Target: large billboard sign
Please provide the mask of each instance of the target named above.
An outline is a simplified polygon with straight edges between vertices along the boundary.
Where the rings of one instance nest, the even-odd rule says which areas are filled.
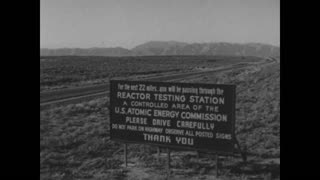
[[[232,153],[234,149],[235,109],[235,85],[209,84],[160,82],[138,81],[110,80],[110,135],[112,140],[117,140],[125,142],[142,143],[164,146],[208,151],[220,153]]]

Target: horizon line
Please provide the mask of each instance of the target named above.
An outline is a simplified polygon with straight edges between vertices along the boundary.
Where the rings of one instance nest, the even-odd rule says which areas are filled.
[[[274,46],[280,48],[280,42],[279,45],[272,44],[259,42],[247,42],[243,43],[237,42],[229,42],[225,41],[209,42],[187,42],[172,40],[167,41],[155,40],[151,40],[140,44],[133,46],[135,47],[129,48],[125,48],[121,46],[100,46],[82,47],[63,47],[55,48],[41,47],[41,45],[40,44],[40,49],[86,49],[103,48],[121,48],[129,50],[131,50],[140,45],[145,44],[151,42],[173,42],[189,44],[217,44],[221,43],[236,44],[240,45],[251,44],[260,44]]]

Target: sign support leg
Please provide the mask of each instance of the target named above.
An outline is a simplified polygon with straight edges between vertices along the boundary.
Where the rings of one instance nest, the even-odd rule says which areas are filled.
[[[240,152],[242,158],[245,164],[247,160],[246,152],[247,150],[246,151],[246,147],[245,145],[243,150],[242,150],[238,141],[235,135],[234,136],[235,142]]]
[[[167,170],[169,176],[170,174],[170,150],[171,149],[167,148]]]
[[[271,175],[273,174],[269,173],[264,177],[264,180],[272,180],[272,176]]]
[[[124,158],[125,166],[127,169],[127,143],[125,143],[124,146]]]
[[[159,164],[160,162],[160,147],[157,147],[157,158]]]
[[[216,163],[216,177],[220,176],[219,175],[219,171],[218,173],[219,170],[218,167],[219,161],[218,163],[219,158],[218,154],[215,155]]]

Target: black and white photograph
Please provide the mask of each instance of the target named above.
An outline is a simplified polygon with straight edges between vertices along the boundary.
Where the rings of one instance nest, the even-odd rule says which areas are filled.
[[[47,180],[280,180],[280,0],[40,0],[40,180]]]

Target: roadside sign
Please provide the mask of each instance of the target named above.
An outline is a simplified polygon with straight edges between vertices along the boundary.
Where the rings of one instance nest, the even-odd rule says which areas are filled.
[[[150,144],[174,148],[180,148],[200,150],[221,153],[233,153],[234,149],[235,107],[235,85],[211,84],[185,83],[163,82],[140,81],[110,80],[110,133],[111,139],[126,142]]]

